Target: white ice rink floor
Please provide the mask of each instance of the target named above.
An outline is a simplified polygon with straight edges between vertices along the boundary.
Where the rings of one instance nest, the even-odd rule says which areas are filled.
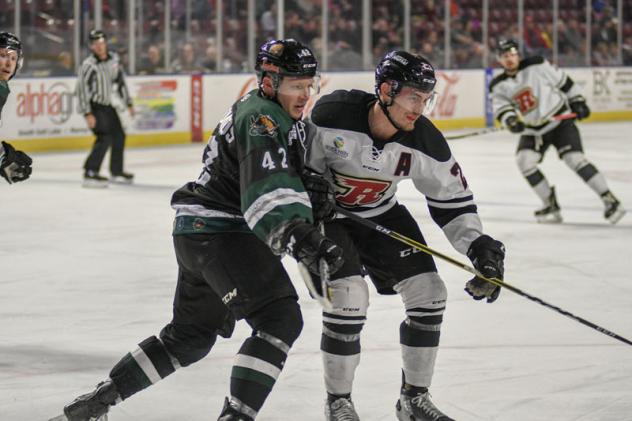
[[[173,213],[168,204],[173,190],[199,175],[202,145],[127,150],[127,168],[136,174],[136,184],[99,190],[81,188],[81,168],[87,152],[34,154],[34,172],[30,181],[10,186],[0,181],[0,421],[43,421],[60,413],[63,405],[104,379],[118,359],[169,321],[177,270],[170,237]],[[505,290],[494,305],[471,300],[462,289],[469,274],[439,261],[439,270],[449,289],[449,299],[431,394],[438,407],[459,421],[501,420],[512,421],[632,421],[632,347]],[[632,211],[613,227],[603,219],[599,198],[549,150],[542,169],[557,188],[565,222],[559,225],[536,224],[532,212],[541,205],[519,173],[513,160],[517,138],[503,133],[450,142],[474,192],[486,232],[507,244],[506,281],[540,298],[624,336],[632,339]],[[229,386],[230,364],[241,342],[250,332],[242,321],[231,340],[220,339],[209,356],[112,409],[109,421],[215,421]],[[378,296],[372,288],[371,303],[362,341],[363,351],[353,396],[362,421],[392,420],[400,383],[399,325],[404,316],[398,296]],[[324,393],[319,352],[320,316],[319,304],[309,299],[292,260],[285,261],[300,294],[306,328],[290,353],[287,365],[258,420],[322,420]],[[632,123],[581,124],[588,158],[605,174],[613,192],[632,210]],[[438,227],[430,220],[424,199],[408,183],[400,188],[399,199],[410,206],[431,246],[467,263],[468,259],[452,249]],[[235,255],[234,264],[249,264]]]

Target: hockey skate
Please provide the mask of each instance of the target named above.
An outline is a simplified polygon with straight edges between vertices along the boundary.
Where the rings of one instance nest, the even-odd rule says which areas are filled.
[[[609,191],[601,195],[601,197],[605,205],[604,217],[613,224],[615,224],[625,215],[626,211],[622,206],[619,200]]]
[[[396,405],[396,413],[398,420],[403,421],[455,421],[454,419],[449,417],[443,413],[434,405],[430,399],[430,395],[428,391],[411,396],[403,393],[402,393]]]
[[[108,179],[100,175],[96,172],[88,170],[84,173],[83,182],[82,186],[88,188],[103,188],[108,187]]]
[[[110,182],[114,184],[131,184],[133,183],[134,175],[130,173],[122,172],[118,174],[112,174],[110,178]]]
[[[98,384],[95,390],[89,393],[79,396],[72,402],[64,407],[64,413],[68,421],[107,421],[107,413],[110,407],[113,406],[120,397],[115,385],[111,380],[107,380]]]
[[[358,421],[360,420],[355,410],[352,400],[349,398],[339,397],[341,398],[336,399],[331,402],[327,399],[325,406],[325,417],[326,421]]]
[[[224,406],[220,415],[217,421],[253,421],[253,418],[244,414],[240,412],[231,405],[229,398],[225,398]]]
[[[536,218],[538,222],[543,223],[562,223],[562,217],[560,212],[560,208],[557,200],[554,187],[551,187],[551,192],[545,206],[534,213]]]

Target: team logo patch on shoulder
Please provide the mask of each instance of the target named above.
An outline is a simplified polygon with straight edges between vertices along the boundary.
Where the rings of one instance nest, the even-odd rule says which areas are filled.
[[[270,116],[261,114],[257,116],[251,116],[250,123],[250,127],[249,134],[252,136],[262,136],[275,137],[277,133],[278,129],[278,125]]]
[[[343,159],[349,159],[349,152],[345,148],[345,143],[344,139],[340,136],[336,136],[333,140],[333,145],[325,145],[325,149],[335,154]]]

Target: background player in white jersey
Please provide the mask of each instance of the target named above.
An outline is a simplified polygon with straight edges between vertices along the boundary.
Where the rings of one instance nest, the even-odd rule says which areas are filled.
[[[503,279],[504,248],[501,243],[484,234],[471,191],[442,134],[422,113],[431,111],[436,95],[434,91],[436,81],[433,67],[425,58],[402,51],[394,51],[387,54],[376,67],[375,94],[356,90],[334,92],[321,98],[313,109],[311,120],[319,127],[308,136],[309,150],[305,165],[332,180],[337,205],[425,244],[424,238],[415,220],[404,206],[398,203],[395,196],[397,185],[401,180],[411,179],[418,190],[425,195],[432,218],[441,227],[455,249],[467,255],[484,275]],[[403,361],[403,380],[396,411],[398,419],[409,421],[450,421],[430,401],[428,390],[432,379],[447,294],[432,257],[414,250],[353,220],[341,217],[325,222],[325,235],[344,249],[345,264],[331,279],[334,310],[323,313],[322,351],[325,383],[328,394],[325,412],[327,420],[359,420],[351,399],[355,370],[360,360],[360,335],[366,318],[369,293],[363,275],[368,274],[380,294],[399,294],[404,303],[406,317],[399,327]],[[466,291],[476,299],[492,302],[498,297],[499,288],[480,279],[473,279],[466,283]]]
[[[102,416],[113,405],[148,387],[182,367],[195,363],[208,354],[219,335],[226,337],[231,336],[235,320],[245,319],[252,328],[252,335],[245,339],[235,358],[231,373],[230,396],[226,401],[218,421],[251,421],[255,419],[282,370],[289,351],[302,330],[302,317],[297,295],[279,256],[287,251],[317,275],[319,259],[325,259],[333,274],[342,263],[341,249],[322,235],[314,225],[311,204],[301,179],[304,129],[300,119],[311,94],[318,85],[317,62],[311,51],[296,40],[271,40],[260,48],[256,66],[259,86],[239,99],[217,126],[204,151],[202,172],[197,180],[186,184],[174,193],[171,206],[176,210],[173,237],[178,267],[178,278],[173,307],[173,319],[161,331],[159,337],[151,336],[141,342],[138,348],[124,356],[112,369],[107,380],[90,393],[81,396],[63,409],[69,421],[88,421]]]
[[[13,78],[21,66],[23,61],[23,56],[21,43],[17,36],[8,32],[0,32],[0,122],[1,118],[2,110],[10,92],[8,81]],[[21,151],[17,151],[9,143],[2,141],[0,144],[0,174],[10,184],[16,182],[25,180],[30,176],[32,160],[28,155]]]
[[[573,120],[555,121],[552,117],[572,111],[576,113],[578,121],[590,116],[590,110],[577,85],[565,72],[552,66],[547,60],[540,56],[529,57],[521,60],[517,43],[512,39],[499,41],[497,59],[505,71],[494,78],[489,86],[495,117],[513,133],[522,133],[518,146],[516,156],[518,167],[529,184],[544,203],[543,207],[534,213],[539,222],[561,222],[562,218],[554,187],[550,185],[538,166],[548,148],[552,145],[557,149],[560,158],[587,183],[589,187],[599,195],[605,206],[604,217],[612,223],[618,222],[626,213],[619,201],[608,188],[605,178],[593,164],[585,157],[579,131]]]

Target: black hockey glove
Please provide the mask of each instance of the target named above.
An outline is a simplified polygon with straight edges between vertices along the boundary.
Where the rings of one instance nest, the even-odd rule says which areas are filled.
[[[589,117],[590,113],[590,109],[584,100],[577,100],[570,103],[570,107],[573,113],[574,112],[577,116],[577,120],[581,120],[586,118]]]
[[[515,133],[520,133],[524,131],[525,127],[524,123],[515,115],[513,115],[506,118],[506,125],[510,131],[510,132]]]
[[[287,243],[288,250],[295,259],[306,266],[310,272],[319,275],[320,271],[319,264],[321,259],[324,259],[329,268],[329,274],[335,273],[343,264],[342,249],[329,239],[323,236],[315,226],[304,222],[299,222],[289,229],[289,239]]]
[[[503,244],[487,235],[483,235],[472,242],[468,250],[467,254],[476,269],[483,275],[488,278],[496,278],[502,281],[504,272],[504,266],[505,248]],[[500,292],[500,287],[495,285],[480,278],[474,277],[466,283],[465,290],[470,295],[476,300],[480,300],[487,297],[487,303],[492,303],[497,299]]]
[[[4,154],[0,160],[0,175],[6,179],[9,184],[16,182],[23,181],[29,178],[32,170],[31,168],[32,160],[28,155],[21,151],[17,151],[9,144],[3,141],[1,143],[4,150]]]
[[[304,172],[301,178],[305,188],[309,196],[312,207],[313,215],[316,222],[329,220],[333,218],[335,214],[335,200],[334,191],[331,183],[322,176],[316,173]]]

